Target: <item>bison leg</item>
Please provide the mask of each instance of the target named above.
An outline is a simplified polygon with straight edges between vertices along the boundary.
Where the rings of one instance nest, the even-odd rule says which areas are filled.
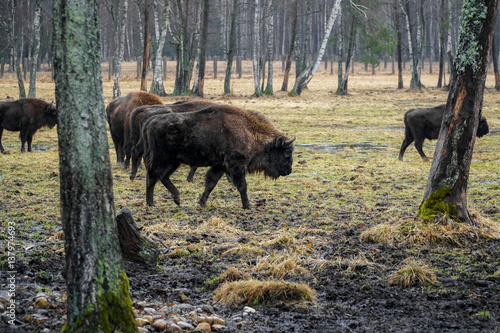
[[[201,207],[205,207],[206,206],[206,202],[210,194],[215,187],[217,183],[224,173],[224,169],[217,167],[211,167],[207,172],[205,179],[205,189],[201,196],[199,200],[199,203]]]
[[[2,144],[1,145],[1,140],[3,133],[3,129],[4,128],[0,127],[0,151],[2,154],[6,154],[6,152]]]
[[[146,175],[146,202],[148,206],[154,206],[154,188],[156,183],[160,178],[153,172],[148,172]]]
[[[197,169],[197,167],[191,166],[189,173],[187,177],[187,181],[189,182],[193,182],[193,180],[195,173]]]
[[[178,189],[176,187],[171,181],[169,177],[171,175],[167,175],[163,177],[162,176],[161,181],[163,184],[168,190],[172,195],[174,202],[178,205],[180,205],[180,198]]]
[[[28,152],[32,152],[32,144],[33,134],[28,134],[27,141],[27,146]]]
[[[143,148],[143,143],[144,142],[140,141],[132,148],[131,153],[131,163],[130,180],[134,180],[136,176],[138,168],[139,168],[141,159],[142,159],[144,149]]]
[[[246,209],[250,209],[251,207],[247,194],[247,187],[246,178],[244,173],[236,173],[238,174],[233,174],[231,177],[233,183],[239,191],[243,208]]]
[[[416,139],[415,142],[415,147],[420,155],[424,161],[429,161],[422,148],[424,140],[422,139]]]
[[[120,142],[120,140],[118,136],[112,131],[110,131],[111,133],[112,140],[114,144],[116,153],[117,164],[122,164],[124,159],[123,154],[123,146]]]
[[[402,143],[399,154],[399,157],[398,157],[400,161],[403,161],[403,156],[407,147],[415,140],[408,129],[405,129],[405,137]]]
[[[23,154],[26,150],[25,149],[25,144],[28,140],[28,135],[29,135],[27,130],[21,130],[20,133],[19,137],[21,142],[21,151]]]

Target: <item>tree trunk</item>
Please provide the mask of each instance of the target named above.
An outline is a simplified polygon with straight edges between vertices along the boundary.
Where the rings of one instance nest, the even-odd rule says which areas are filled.
[[[8,27],[9,35],[9,41],[11,45],[11,52],[13,64],[16,74],[18,82],[19,92],[19,98],[23,98],[27,96],[26,95],[22,72],[19,62],[17,46],[14,29],[15,26],[14,21],[14,0],[9,0],[8,3],[9,29]]]
[[[398,74],[398,89],[402,89],[404,88],[403,79],[403,69],[402,62],[403,64],[402,55],[402,37],[400,20],[399,1],[401,0],[394,0],[394,10],[396,30],[397,46],[397,52]]]
[[[254,24],[253,45],[252,61],[253,65],[254,83],[254,92],[253,96],[257,96],[257,97],[262,95],[260,88],[260,78],[261,76],[260,69],[260,18],[261,6],[259,0],[255,0]]]
[[[292,17],[292,22],[290,36],[290,41],[289,48],[286,60],[284,75],[281,91],[288,91],[288,84],[290,69],[291,71],[292,57],[294,52],[294,48],[296,39],[297,24],[298,16],[298,1],[300,0],[295,0],[293,4]]]
[[[307,85],[310,81],[317,70],[321,62],[326,49],[327,44],[332,28],[340,10],[341,0],[336,0],[331,12],[324,35],[322,43],[319,51],[315,61],[313,65],[308,67],[296,80],[293,88],[290,94],[293,95],[300,95],[302,91]]]
[[[119,241],[123,260],[141,264],[149,268],[155,267],[159,256],[159,251],[154,243],[146,237],[141,234],[139,229],[134,220],[131,211],[127,208],[123,208],[116,217],[116,221]]]
[[[446,41],[445,41],[447,33],[446,12],[446,0],[441,0],[440,9],[440,33],[439,40],[440,44],[439,57],[439,74],[437,86],[438,88],[442,88],[443,84],[444,76],[445,54],[445,49]]]
[[[495,86],[496,91],[500,91],[500,76],[498,66],[498,55],[496,47],[495,39],[493,36],[492,45],[492,53],[491,51],[492,57],[493,66],[494,70]]]
[[[67,321],[62,332],[136,332],[136,326],[128,288],[128,280],[123,267],[115,221],[112,182],[102,87],[97,1],[83,2],[79,0],[53,0],[55,89],[58,112],[58,133],[60,168],[60,189],[62,222],[65,238],[67,298]]]
[[[272,6],[273,2],[268,0],[265,12],[266,40],[267,38],[267,50],[266,59],[268,64],[268,68],[267,83],[266,87],[264,90],[264,94],[269,95],[274,95],[273,88],[273,56],[274,34],[274,24],[273,26],[274,19],[274,15]]]
[[[189,20],[188,22],[189,14],[189,0],[186,0],[183,7],[181,1],[177,0],[177,9],[179,24],[180,22],[177,50],[177,69],[174,90],[174,95],[183,95],[189,92],[189,83],[191,75],[190,71],[191,71],[190,61],[188,28]]]
[[[149,17],[150,4],[150,0],[145,0],[144,7],[144,39],[143,58],[142,67],[141,82],[140,91],[147,91],[146,82],[146,78],[148,69],[149,59],[150,39],[149,26],[150,22]]]
[[[35,7],[35,13],[33,25],[34,32],[33,47],[33,52],[31,60],[30,75],[30,81],[29,86],[28,97],[36,97],[36,76],[38,65],[38,61],[40,50],[40,32],[41,28],[40,23],[41,9],[41,5],[39,1],[35,1],[34,5]]]
[[[231,19],[229,41],[227,56],[227,64],[224,83],[224,94],[230,94],[231,92],[230,83],[232,66],[235,52],[236,42],[236,20],[238,12],[237,9],[238,4],[238,0],[233,0],[233,5]]]
[[[121,96],[120,84],[121,72],[121,68],[124,55],[125,43],[126,28],[126,24],[128,9],[128,0],[124,0],[122,9],[121,14],[119,8],[119,1],[114,5],[116,5],[117,17],[115,17],[116,22],[115,29],[115,34],[117,35],[115,39],[115,46],[114,65],[113,63],[114,71],[113,98]]]
[[[170,9],[169,0],[165,0],[164,3],[163,14],[161,18],[161,29],[160,26],[157,10],[157,0],[154,0],[155,29],[156,37],[156,44],[157,48],[156,48],[154,64],[153,79],[149,92],[161,96],[166,96],[166,94],[163,83],[162,56],[165,42],[167,34],[168,24],[168,17]]]
[[[453,219],[473,225],[472,221],[467,209],[467,189],[469,172],[478,125],[481,115],[484,87],[489,54],[491,47],[495,21],[497,13],[498,0],[466,0],[463,6],[461,20],[459,42],[455,64],[457,72],[457,79],[449,93],[441,128],[422,203],[419,209],[418,216],[432,221],[438,213],[445,214]]]
[[[414,0],[403,0],[403,6],[404,10],[407,20],[408,31],[410,47],[411,69],[411,78],[410,89],[421,89],[420,70],[420,56],[419,33],[417,13],[417,9]]]
[[[355,42],[357,33],[357,26],[356,19],[352,18],[350,31],[349,42],[347,53],[346,62],[346,70],[344,75],[340,81],[339,86],[337,90],[337,94],[342,95],[346,95],[348,92],[348,78],[350,70],[352,66],[352,61],[354,53]]]
[[[201,31],[199,45],[200,45],[199,50],[198,60],[197,83],[194,87],[193,94],[200,97],[204,97],[204,82],[206,63],[206,53],[208,33],[208,29],[210,5],[209,0],[204,0],[201,2],[202,12]]]

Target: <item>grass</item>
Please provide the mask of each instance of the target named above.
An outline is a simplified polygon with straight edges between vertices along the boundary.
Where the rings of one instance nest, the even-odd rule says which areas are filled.
[[[437,279],[435,274],[431,268],[426,264],[420,260],[412,258],[408,258],[404,266],[392,274],[389,278],[389,285],[399,285],[403,287],[408,287],[415,284],[422,285],[426,285],[433,284],[437,283]]]
[[[349,96],[336,96],[336,77],[319,70],[302,95],[293,98],[277,90],[274,96],[252,97],[253,85],[250,65],[241,80],[232,79],[232,95],[222,96],[223,78],[212,79],[210,72],[205,82],[206,99],[261,112],[286,133],[297,136],[292,174],[274,181],[259,175],[248,175],[247,180],[250,201],[263,203],[249,211],[242,209],[238,192],[223,177],[211,195],[204,210],[196,206],[203,189],[203,167],[198,171],[193,183],[186,183],[187,167],[182,166],[171,177],[180,191],[181,206],[177,207],[164,187],[159,182],[155,189],[155,207],[145,206],[145,172],[140,169],[136,181],[130,181],[127,172],[115,163],[116,155],[109,135],[111,167],[116,211],[129,206],[143,233],[158,243],[160,248],[174,250],[162,254],[160,266],[196,256],[221,257],[226,263],[218,263],[214,274],[222,278],[225,271],[228,275],[216,296],[231,304],[264,304],[276,298],[279,302],[312,300],[315,292],[290,284],[286,280],[301,281],[306,288],[311,282],[311,275],[332,270],[355,276],[377,269],[387,275],[396,270],[409,251],[430,250],[434,262],[440,262],[438,255],[447,258],[444,265],[459,259],[465,267],[478,267],[479,263],[450,248],[433,244],[450,244],[464,249],[499,236],[499,219],[500,175],[500,96],[494,89],[493,75],[488,75],[482,113],[488,120],[491,133],[476,141],[469,177],[468,196],[469,208],[486,227],[473,229],[445,222],[437,224],[422,223],[413,219],[421,202],[431,163],[423,162],[412,145],[406,151],[403,163],[396,159],[403,137],[403,115],[410,108],[431,106],[446,102],[447,92],[436,88],[437,74],[423,73],[422,80],[427,88],[417,91],[396,89],[397,77],[387,72],[369,75],[358,66],[349,79]],[[36,246],[22,256],[63,256],[60,217],[57,130],[40,129],[34,136],[33,153],[20,154],[19,133],[4,131],[2,142],[10,154],[0,156],[0,224],[3,228],[10,220],[17,225],[17,241],[21,244],[41,244],[48,239],[59,242],[55,251],[48,247]],[[390,244],[404,254],[383,267],[378,262],[381,250],[371,242]],[[0,81],[0,100],[17,95],[16,78],[8,72]],[[54,101],[54,83],[43,72],[37,85],[38,97]],[[121,88],[123,93],[138,89],[139,83],[132,74],[125,74]],[[103,93],[106,101],[111,101],[113,82],[104,79]],[[442,275],[458,277],[460,267],[450,266]],[[425,141],[424,152],[432,157],[435,141]],[[247,281],[247,274],[283,281]],[[485,279],[493,274],[478,268],[474,272],[476,278]],[[173,91],[173,73],[169,73],[165,86],[168,93]],[[163,103],[171,103],[183,97],[166,96]],[[279,86],[281,77],[276,69],[275,87]],[[238,267],[240,273],[229,272],[229,267]],[[124,65],[134,72],[135,62]],[[240,274],[245,281],[230,281]],[[499,266],[499,258],[489,258]],[[261,289],[261,294],[255,294],[255,286]],[[410,75],[405,73],[406,86]]]

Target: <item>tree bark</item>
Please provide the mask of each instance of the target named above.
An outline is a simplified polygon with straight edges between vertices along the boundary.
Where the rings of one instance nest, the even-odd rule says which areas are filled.
[[[184,9],[180,0],[177,0],[177,11],[179,23],[177,41],[177,67],[174,91],[174,95],[183,95],[189,92],[189,83],[192,69],[190,65],[191,62],[190,57],[190,47],[188,31],[189,21],[189,0],[184,1]]]
[[[495,89],[496,91],[500,91],[500,76],[498,66],[498,53],[496,46],[495,39],[493,36],[492,45],[492,50],[491,55],[492,53],[492,59],[494,71],[495,85]]]
[[[402,38],[400,18],[399,3],[400,0],[394,0],[394,10],[396,30],[397,53],[398,75],[398,89],[402,89],[404,88],[403,79],[403,69],[402,62],[403,64],[402,55]]]
[[[33,45],[33,51],[31,59],[30,76],[30,81],[29,86],[28,97],[36,97],[36,76],[38,65],[38,59],[40,51],[40,33],[41,27],[40,25],[41,7],[40,1],[34,1],[35,11],[33,27],[34,32]]]
[[[60,169],[60,188],[62,223],[65,238],[67,301],[67,321],[62,332],[136,332],[136,326],[128,288],[128,280],[123,268],[115,222],[112,182],[102,87],[97,1],[65,0],[54,0],[53,8],[55,89],[58,112],[58,134]]]
[[[439,74],[437,86],[440,89],[443,85],[444,75],[445,53],[446,38],[447,34],[446,11],[446,0],[441,0],[440,7],[440,34],[439,39],[440,45],[439,43],[440,48],[439,52]]]
[[[148,68],[149,60],[150,38],[149,26],[150,22],[149,17],[150,4],[150,0],[145,0],[144,9],[144,41],[143,56],[142,69],[141,80],[140,91],[147,91],[146,83],[146,79]]]
[[[261,96],[262,94],[260,87],[260,79],[261,75],[260,70],[260,32],[260,20],[261,6],[259,0],[255,0],[254,25],[253,44],[252,61],[253,65],[254,83],[254,92],[253,96]]]
[[[166,40],[167,33],[168,27],[168,19],[170,8],[169,0],[164,1],[163,15],[161,17],[161,29],[158,16],[157,5],[157,0],[154,0],[155,29],[156,37],[156,48],[154,64],[153,79],[149,92],[161,96],[166,96],[166,94],[163,83],[162,57],[164,45]]]
[[[265,12],[265,19],[267,47],[266,60],[267,58],[268,67],[267,84],[264,90],[264,94],[269,95],[274,95],[273,88],[273,56],[274,34],[274,24],[273,26],[274,19],[274,15],[272,6],[273,2],[268,0]]]
[[[140,233],[139,229],[134,220],[131,211],[127,208],[123,208],[116,217],[117,228],[120,247],[121,248],[122,258],[127,261],[138,263],[150,268],[155,267],[159,256],[159,251],[154,243]]]
[[[421,89],[422,86],[420,78],[420,51],[421,45],[419,45],[419,33],[417,13],[417,9],[414,0],[403,0],[403,7],[407,20],[408,31],[410,47],[411,69],[411,78],[410,89]]]
[[[462,11],[459,41],[455,63],[455,67],[457,71],[457,79],[449,93],[447,103],[435,152],[423,198],[418,214],[422,218],[431,219],[435,218],[436,213],[446,214],[453,219],[473,225],[472,221],[467,208],[467,188],[470,165],[479,121],[481,117],[481,112],[488,59],[491,47],[498,4],[498,0],[465,0]]]
[[[198,65],[197,77],[196,84],[193,90],[193,94],[200,97],[204,97],[204,81],[206,65],[206,53],[208,33],[208,28],[210,5],[209,0],[203,0],[201,3],[202,10],[201,31],[199,44]]]
[[[346,70],[344,76],[340,76],[342,80],[339,80],[339,85],[337,91],[337,95],[346,95],[348,92],[348,80],[349,74],[352,64],[352,60],[354,53],[355,42],[357,33],[357,27],[356,18],[352,18],[350,32],[349,43],[347,52],[346,63]]]
[[[121,72],[122,61],[123,61],[125,45],[126,25],[128,9],[128,0],[124,0],[123,5],[121,12],[120,11],[119,0],[115,4],[116,12],[115,21],[116,19],[115,30],[115,46],[114,65],[114,69],[113,98],[121,96],[120,84]]]
[[[288,85],[289,75],[291,68],[292,60],[296,38],[297,27],[298,13],[298,1],[300,0],[295,0],[293,4],[292,17],[292,22],[290,36],[290,41],[289,48],[286,60],[284,75],[281,91],[288,91]]]
[[[26,95],[22,72],[19,62],[17,46],[14,29],[15,25],[14,24],[14,0],[9,0],[8,3],[9,28],[8,29],[9,37],[9,41],[11,45],[11,52],[13,64],[16,74],[18,82],[19,92],[19,98],[23,98],[27,96]]]
[[[233,0],[233,4],[231,16],[230,30],[229,41],[227,56],[227,63],[224,84],[224,94],[231,94],[230,80],[231,82],[231,73],[233,61],[235,53],[236,43],[236,21],[238,12],[237,9],[238,4],[238,0]]]

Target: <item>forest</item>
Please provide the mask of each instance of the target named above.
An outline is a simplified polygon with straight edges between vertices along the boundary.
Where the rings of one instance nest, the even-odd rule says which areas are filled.
[[[391,0],[387,1],[343,0],[95,0],[0,0],[0,26],[0,131],[0,332],[113,332],[498,332],[500,319],[500,100],[496,42],[498,0]],[[135,94],[152,99],[119,121],[132,127],[135,111],[150,112],[150,121],[140,128],[145,150],[152,145],[156,120],[180,119],[225,110],[256,114],[273,125],[265,130],[280,136],[266,148],[274,154],[286,142],[287,171],[277,175],[245,169],[249,197],[244,200],[235,168],[224,165],[210,197],[203,198],[213,167],[199,167],[190,182],[185,178],[193,165],[182,165],[168,178],[163,174],[150,192],[152,152],[145,153],[143,165],[132,178],[123,160],[110,116]],[[24,150],[23,132],[7,122],[8,108],[27,96],[41,98],[50,115]],[[177,115],[173,108],[201,104],[204,109]],[[225,121],[225,127],[212,132],[228,134],[235,126]],[[419,137],[408,134],[421,124],[426,132]],[[225,140],[220,146],[236,147],[239,140]],[[238,150],[225,156],[243,158]],[[53,117],[57,105],[57,126]]]

